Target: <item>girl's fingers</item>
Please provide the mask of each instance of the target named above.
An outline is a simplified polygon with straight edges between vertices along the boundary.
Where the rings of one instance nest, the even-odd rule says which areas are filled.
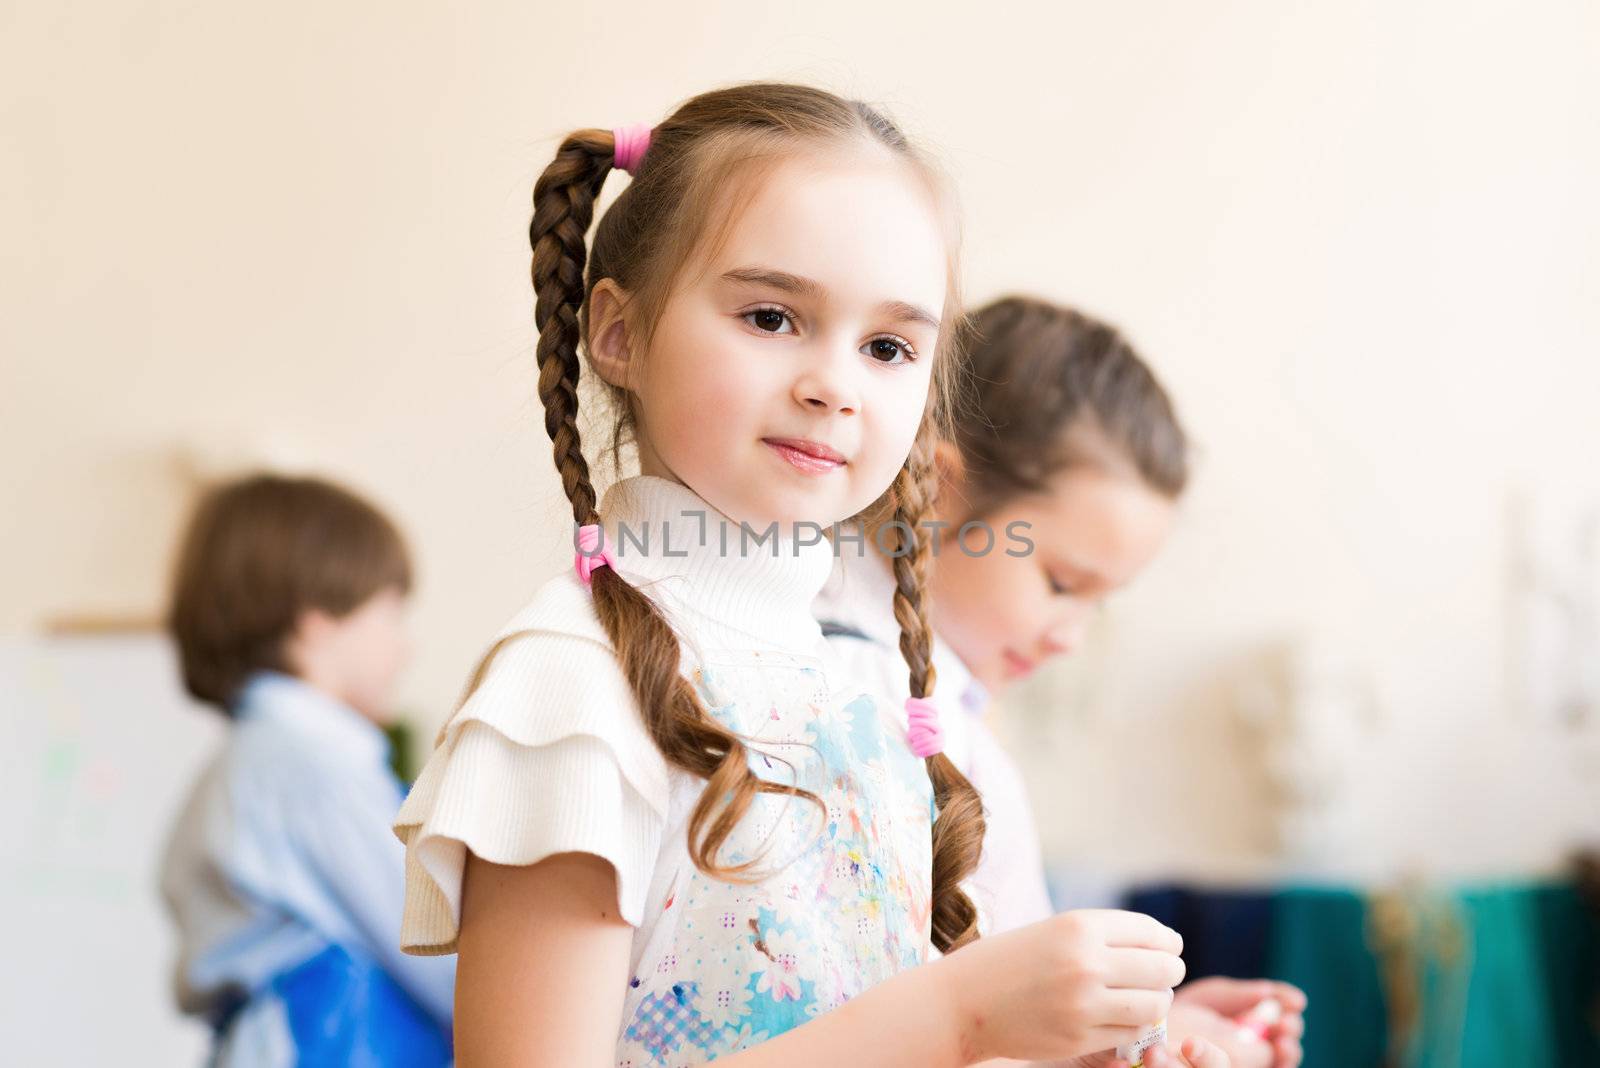
[[[1144,1068],[1230,1068],[1230,1060],[1220,1049],[1198,1038],[1190,1038],[1181,1045],[1181,1056],[1164,1045],[1154,1046],[1145,1052]]]
[[[1085,1037],[1085,1044],[1108,1051],[1131,1044],[1138,1040],[1150,1026],[1148,1022],[1139,1026],[1099,1026],[1090,1028]],[[1114,1062],[1126,1065],[1125,1059]]]
[[[1141,1031],[1166,1018],[1171,1007],[1172,997],[1169,991],[1116,989],[1105,992],[1103,1006],[1093,1013],[1092,1019],[1102,1026],[1121,1028],[1130,1028]]]
[[[1185,1059],[1192,1068],[1230,1068],[1231,1061],[1221,1049],[1199,1038],[1190,1038],[1183,1043],[1182,1050]]]
[[[1272,994],[1283,1006],[1286,1015],[1302,1014],[1306,1009],[1308,1002],[1307,995],[1299,988],[1290,983],[1279,981],[1272,981]]]
[[[1224,977],[1209,977],[1192,981],[1182,990],[1185,995],[1225,1016],[1234,1016],[1247,1011],[1266,998],[1279,996],[1279,984],[1266,980],[1242,980]]]
[[[1303,1052],[1301,1044],[1297,1039],[1281,1037],[1274,1042],[1274,1056],[1273,1068],[1298,1068],[1303,1059]]]
[[[1183,939],[1177,932],[1147,915],[1119,910],[1082,910],[1103,919],[1104,925],[1101,929],[1105,937],[1105,944],[1111,946],[1153,949],[1180,956],[1183,946]]]
[[[1143,1068],[1182,1068],[1176,1056],[1164,1045],[1156,1045],[1144,1051]]]
[[[1237,1015],[1248,1010],[1267,997],[1279,1001],[1286,1016],[1303,1013],[1307,1004],[1307,996],[1298,987],[1286,982],[1265,979],[1245,980],[1223,977],[1208,977],[1192,981],[1185,988],[1185,992],[1207,1006],[1225,1015]]]
[[[1283,1037],[1298,1039],[1303,1036],[1305,1024],[1303,1016],[1296,1014],[1284,1016],[1273,1028],[1273,1037]]]
[[[1180,957],[1161,951],[1138,948],[1111,948],[1106,951],[1107,969],[1106,986],[1121,989],[1171,990],[1182,982],[1185,974],[1185,967]]]

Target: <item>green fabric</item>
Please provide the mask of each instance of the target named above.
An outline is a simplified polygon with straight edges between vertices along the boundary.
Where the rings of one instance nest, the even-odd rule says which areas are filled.
[[[1377,963],[1367,945],[1365,903],[1359,895],[1342,889],[1288,889],[1275,897],[1268,951],[1269,976],[1296,984],[1308,994],[1304,1068],[1377,1068],[1382,1064],[1387,1041],[1387,1017]]]
[[[1588,1016],[1595,1004],[1597,967],[1595,923],[1570,888],[1545,885],[1505,886],[1467,889],[1456,894],[1458,907],[1471,938],[1470,983],[1462,1012],[1456,1019],[1442,1012],[1429,1019],[1423,1049],[1447,1051],[1451,1040],[1459,1034],[1460,1057],[1426,1056],[1416,1062],[1421,1068],[1488,1068],[1535,1061],[1570,1066],[1600,1066],[1600,1046]],[[1543,1059],[1536,1051],[1550,1051]]]
[[[1417,979],[1417,1013],[1398,1063],[1407,1068],[1464,1068],[1463,1053],[1466,1036],[1467,1006],[1472,993],[1478,932],[1472,916],[1455,894],[1438,890],[1427,889],[1409,892],[1403,900],[1414,925],[1411,937],[1402,950]]]
[[[1461,1040],[1460,1068],[1489,1068],[1542,1059],[1532,1052],[1548,1048],[1553,1031],[1532,897],[1525,889],[1484,889],[1460,893],[1458,902],[1472,939],[1470,981],[1462,1019],[1431,1019],[1431,1049],[1452,1037],[1458,1026]],[[1445,1068],[1446,1062],[1438,1059],[1423,1059],[1420,1068]],[[1545,1063],[1564,1063],[1562,1058],[1552,1058]]]
[[[1534,884],[1422,890],[1403,899],[1413,932],[1402,951],[1419,979],[1416,1021],[1395,1068],[1498,1068],[1526,1064],[1549,1064],[1569,1068],[1600,1068],[1600,1040],[1592,1017],[1600,997],[1600,927],[1569,885]],[[1268,959],[1270,976],[1295,983],[1308,993],[1304,1068],[1378,1068],[1384,1064],[1389,1024],[1386,994],[1371,936],[1367,901],[1352,891],[1334,889],[1290,889],[1274,897]]]
[[[1528,890],[1532,905],[1530,922],[1537,932],[1535,943],[1540,950],[1537,963],[1543,976],[1553,1040],[1561,1054],[1557,1059],[1561,1064],[1600,1068],[1600,973],[1600,919],[1587,909],[1574,888],[1565,885],[1543,885]]]

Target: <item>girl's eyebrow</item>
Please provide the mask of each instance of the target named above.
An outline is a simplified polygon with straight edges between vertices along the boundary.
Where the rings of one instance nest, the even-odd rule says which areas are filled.
[[[731,269],[721,276],[723,280],[743,284],[765,286],[808,299],[821,300],[827,297],[827,289],[815,280],[773,268],[751,266]],[[879,305],[881,310],[900,322],[918,322],[937,332],[941,324],[939,318],[920,306],[904,301],[889,301]]]
[[[753,266],[732,269],[721,275],[724,280],[744,284],[765,286],[796,295],[814,299],[824,299],[827,294],[825,287],[814,280],[776,269]]]

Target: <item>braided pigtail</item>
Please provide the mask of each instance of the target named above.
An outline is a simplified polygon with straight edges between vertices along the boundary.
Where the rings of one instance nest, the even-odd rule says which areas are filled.
[[[933,462],[934,424],[927,420],[891,491],[895,511],[889,527],[897,540],[891,555],[895,579],[894,612],[901,631],[900,649],[910,671],[910,693],[913,698],[931,698],[937,676],[932,661],[932,634],[923,600],[931,541],[920,533],[922,521],[930,514],[937,485]],[[926,759],[938,812],[932,831],[932,941],[945,954],[978,937],[975,906],[959,884],[977,867],[986,826],[980,795],[947,755],[941,752]]]
[[[718,853],[758,793],[802,796],[826,812],[821,799],[809,791],[760,778],[749,768],[745,741],[712,718],[681,671],[681,648],[676,634],[656,603],[608,566],[594,571],[589,580],[593,602],[656,745],[671,764],[708,781],[687,826],[690,855],[699,869],[717,878],[754,879],[759,856],[728,867],[717,863]],[[535,185],[530,237],[536,306],[538,387],[555,461],[577,525],[597,524],[596,498],[578,427],[579,350],[583,332],[581,314],[585,297],[586,238],[598,194],[620,148],[611,132],[592,128],[569,135]]]
[[[536,297],[535,322],[538,333],[536,356],[539,371],[537,391],[545,411],[545,427],[553,446],[555,463],[573,511],[575,524],[586,525],[596,522],[596,499],[577,424],[581,329],[580,314],[585,295],[584,270],[587,260],[587,233],[602,184],[611,169],[612,137],[604,130],[584,130],[570,135],[537,181],[533,193],[534,214],[528,231],[532,249],[531,278]]]

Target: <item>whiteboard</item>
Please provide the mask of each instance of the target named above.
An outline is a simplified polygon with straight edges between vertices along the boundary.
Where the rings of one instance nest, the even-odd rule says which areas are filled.
[[[210,1045],[205,1025],[178,1015],[172,999],[170,978],[176,939],[159,897],[157,869],[166,832],[196,773],[219,744],[227,727],[221,716],[183,694],[173,648],[163,634],[151,633],[112,636],[0,638],[0,719],[7,754],[0,789],[7,820],[0,850],[0,900],[8,917],[5,961],[0,966],[0,1016],[9,1021],[0,1049],[3,1063],[35,1066],[108,1064],[170,1067],[203,1064]]]

